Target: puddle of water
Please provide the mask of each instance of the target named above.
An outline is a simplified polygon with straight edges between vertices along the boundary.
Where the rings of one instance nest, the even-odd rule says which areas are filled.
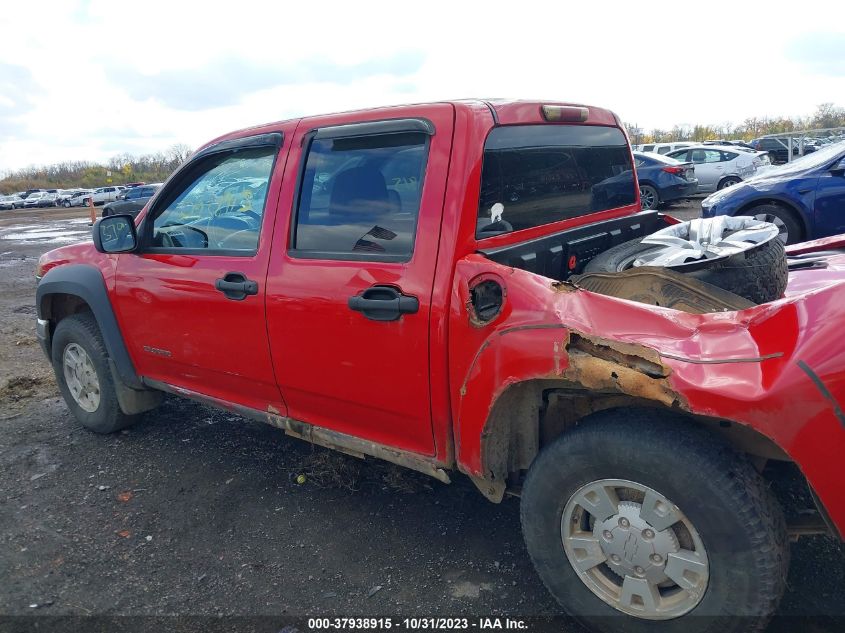
[[[49,231],[30,231],[19,233],[13,233],[2,236],[2,239],[7,240],[29,241],[41,239],[47,239],[61,237],[66,237],[76,239],[86,234],[78,231],[55,230]]]
[[[45,228],[44,225],[12,225],[12,226],[1,230],[11,230],[18,231],[36,229],[41,229]]]

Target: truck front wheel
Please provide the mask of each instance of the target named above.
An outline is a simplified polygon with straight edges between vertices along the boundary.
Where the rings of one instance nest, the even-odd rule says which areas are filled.
[[[59,322],[53,335],[52,348],[52,363],[59,387],[65,401],[76,419],[89,430],[99,433],[111,433],[127,427],[134,423],[138,417],[124,414],[119,405],[113,377],[109,368],[107,352],[96,321],[91,313],[85,312],[66,317]]]
[[[522,526],[528,552],[542,580],[564,609],[594,630],[660,631],[684,633],[746,631],[761,629],[773,613],[784,590],[788,563],[788,548],[783,515],[759,475],[745,459],[705,431],[690,425],[684,418],[643,409],[602,411],[548,445],[531,466],[523,488],[521,507]]]

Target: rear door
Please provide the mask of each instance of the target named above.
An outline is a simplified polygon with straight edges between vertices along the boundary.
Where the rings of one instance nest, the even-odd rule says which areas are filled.
[[[116,279],[118,317],[138,372],[148,378],[261,411],[271,408],[284,413],[284,405],[273,374],[265,322],[264,296],[267,265],[284,163],[295,122],[267,134],[224,142],[198,154],[167,183],[139,228],[140,252],[119,256]]]
[[[711,149],[694,149],[690,151],[690,160],[694,163],[696,176],[699,181],[699,190],[704,191],[715,191],[718,182],[724,173],[724,165],[721,161],[722,159],[720,151]]]
[[[282,204],[293,211],[288,226],[277,226],[267,288],[267,321],[275,372],[292,418],[385,445],[433,456],[429,371],[429,319],[444,195],[451,148],[454,111],[448,104],[363,113],[351,122],[348,116],[303,120],[292,144]]]

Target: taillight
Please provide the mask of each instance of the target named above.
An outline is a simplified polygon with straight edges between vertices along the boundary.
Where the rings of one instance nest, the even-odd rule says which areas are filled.
[[[685,168],[681,166],[667,166],[662,168],[662,171],[678,176],[682,176],[685,172]]]

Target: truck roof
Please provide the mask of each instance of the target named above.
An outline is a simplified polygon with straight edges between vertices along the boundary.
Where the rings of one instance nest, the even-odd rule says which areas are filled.
[[[356,118],[360,115],[382,112],[388,115],[411,108],[423,108],[436,105],[450,104],[457,109],[472,111],[486,110],[490,112],[496,125],[527,124],[538,124],[549,123],[543,116],[541,108],[546,105],[579,108],[585,108],[587,113],[586,119],[581,121],[562,121],[566,123],[578,123],[590,125],[602,125],[621,126],[621,122],[613,112],[607,109],[583,104],[550,100],[484,99],[467,98],[451,100],[383,106],[331,113],[325,113],[292,118],[248,127],[233,131],[216,138],[201,146],[198,151],[225,140],[271,132],[277,129],[280,125],[296,121],[303,121],[337,115]]]

